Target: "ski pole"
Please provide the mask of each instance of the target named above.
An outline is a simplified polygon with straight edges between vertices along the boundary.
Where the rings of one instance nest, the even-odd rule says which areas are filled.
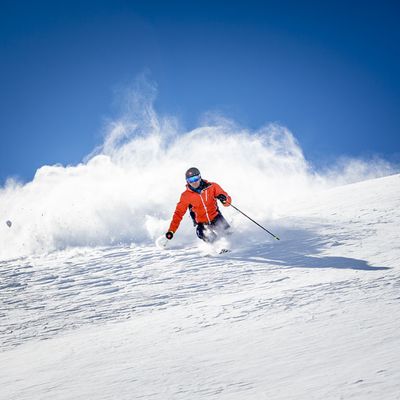
[[[247,215],[236,207],[234,205],[230,204],[231,208],[232,207],[246,217],[261,228],[272,236],[277,240],[280,240],[279,237],[278,237],[265,228],[254,220]]]

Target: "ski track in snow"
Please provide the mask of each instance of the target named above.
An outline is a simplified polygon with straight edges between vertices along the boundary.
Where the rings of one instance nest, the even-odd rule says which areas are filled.
[[[223,399],[302,399],[319,398],[400,399],[400,234],[400,175],[333,189],[294,207],[276,223],[282,242],[274,242],[256,232],[254,240],[243,240],[231,253],[207,258],[196,247],[160,250],[155,247],[120,247],[72,249],[45,255],[1,262],[0,301],[0,399],[88,398],[103,399],[147,398],[166,399],[208,398]],[[77,346],[81,341],[87,346],[87,354],[78,359],[66,352],[59,365],[52,359],[37,364],[37,356]],[[68,382],[60,375],[35,375],[35,367],[44,370],[64,369],[70,373]],[[21,371],[34,377],[27,380],[19,375]],[[82,376],[73,375],[77,365]],[[21,365],[24,358],[32,362]]]
[[[290,255],[287,263],[280,261],[279,254],[275,254],[277,260],[270,260],[268,248],[260,249],[258,245],[251,251],[255,256],[244,256],[237,252],[227,256],[208,258],[199,255],[198,249],[159,251],[151,248],[119,248],[99,249],[78,255],[62,254],[47,257],[46,262],[42,259],[7,264],[2,266],[2,280],[0,288],[2,293],[1,322],[2,348],[8,348],[36,338],[46,339],[61,331],[92,323],[131,318],[138,314],[169,307],[204,301],[214,295],[247,293],[249,289],[254,292],[220,310],[224,320],[243,318],[249,315],[253,317],[269,312],[312,304],[333,295],[333,301],[343,302],[343,296],[351,289],[360,291],[361,298],[367,299],[371,288],[380,291],[388,285],[400,285],[400,278],[386,273],[373,279],[361,280],[358,274],[353,274],[351,279],[332,281],[332,273],[325,279],[318,274],[317,280],[309,271],[293,272],[292,267],[330,268],[379,271],[380,267],[367,266],[359,260]],[[296,280],[297,273],[304,282],[304,273],[311,279],[300,286],[294,281],[291,285],[287,280]],[[259,296],[254,296],[255,289],[259,292]],[[394,292],[395,299],[399,293]]]

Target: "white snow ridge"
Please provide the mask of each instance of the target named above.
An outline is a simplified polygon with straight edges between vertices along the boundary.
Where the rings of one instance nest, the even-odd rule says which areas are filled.
[[[197,246],[179,247],[179,238],[174,239],[174,247],[163,250],[145,243],[71,249],[0,262],[0,399],[7,400],[191,399],[283,400],[338,399],[400,399],[400,174],[325,190],[286,209],[267,227],[281,238],[279,243],[248,221],[249,230],[235,233],[230,240],[232,251],[223,255],[205,256]]]

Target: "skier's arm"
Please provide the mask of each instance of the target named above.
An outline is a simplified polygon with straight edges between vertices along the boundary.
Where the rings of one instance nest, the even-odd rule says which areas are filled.
[[[177,230],[179,226],[181,221],[187,210],[188,206],[188,204],[185,199],[183,193],[180,198],[180,200],[177,204],[168,232],[170,232],[175,233]]]
[[[215,191],[214,197],[219,199],[225,207],[229,206],[231,203],[231,198],[228,194],[228,193],[223,190],[218,184],[214,183]]]

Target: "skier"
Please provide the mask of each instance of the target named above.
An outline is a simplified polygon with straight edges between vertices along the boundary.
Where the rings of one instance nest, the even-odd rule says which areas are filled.
[[[231,198],[217,183],[209,182],[201,178],[200,172],[197,168],[193,167],[187,170],[185,175],[187,183],[186,189],[182,194],[176,208],[168,231],[165,235],[167,239],[171,240],[178,228],[182,219],[188,208],[199,238],[206,242],[212,243],[222,234],[228,230],[230,226],[219,210],[217,203],[217,198],[226,207],[231,204]]]

